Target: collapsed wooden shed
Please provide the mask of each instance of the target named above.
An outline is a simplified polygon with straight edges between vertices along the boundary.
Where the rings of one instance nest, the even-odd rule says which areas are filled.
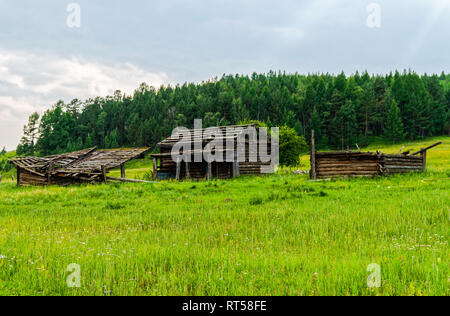
[[[21,157],[13,159],[9,162],[16,166],[17,172],[17,185],[67,185],[79,183],[92,183],[105,182],[108,180],[114,180],[134,182],[134,180],[125,179],[125,164],[131,160],[139,158],[144,158],[146,153],[151,149],[147,148],[121,149],[99,150],[95,148],[91,148],[80,151],[44,157]],[[113,178],[107,176],[108,171],[121,167],[121,178]]]
[[[241,175],[255,175],[262,174],[262,166],[270,167],[272,162],[262,162],[258,153],[250,150],[250,139],[245,134],[248,128],[254,128],[258,134],[259,125],[255,124],[215,127],[223,136],[221,137],[205,137],[205,132],[209,129],[194,129],[185,131],[191,136],[187,139],[182,140],[188,147],[193,149],[182,153],[190,157],[190,162],[182,161],[181,160],[175,161],[172,156],[172,151],[175,145],[180,143],[180,138],[174,135],[164,140],[157,145],[160,149],[160,153],[151,155],[154,159],[154,175],[157,180],[175,179],[179,180],[188,179],[225,179],[237,177]],[[217,147],[210,153],[223,155],[232,154],[233,160],[226,159],[222,162],[209,162],[204,159],[195,163],[195,155],[202,155],[206,152],[205,145],[214,140],[221,141],[222,145]],[[245,145],[245,151],[242,156],[246,159],[239,159],[238,154],[238,145]],[[266,143],[267,155],[271,154],[270,136]],[[259,146],[259,135],[256,135],[257,139],[255,145]],[[195,144],[200,145],[200,150],[196,148]]]
[[[426,172],[427,151],[441,144],[442,143],[438,143],[412,154],[408,152],[401,154],[384,154],[380,152],[354,152],[350,151],[330,152],[316,152],[313,140],[311,156],[311,170],[310,175],[312,179],[320,179],[338,177],[365,177],[386,176],[394,174],[413,172]]]

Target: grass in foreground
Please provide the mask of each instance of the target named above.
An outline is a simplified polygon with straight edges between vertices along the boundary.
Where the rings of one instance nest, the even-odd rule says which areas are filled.
[[[281,174],[264,177],[248,177],[227,181],[110,185],[38,188],[18,188],[12,183],[0,184],[0,295],[317,295],[449,295],[449,165],[450,143],[446,137],[444,145],[429,154],[429,173],[373,179],[359,179],[312,182],[305,176]],[[367,266],[372,263],[381,265],[382,288],[372,290],[367,287]],[[72,289],[66,285],[67,267],[71,262],[81,266],[81,287]]]

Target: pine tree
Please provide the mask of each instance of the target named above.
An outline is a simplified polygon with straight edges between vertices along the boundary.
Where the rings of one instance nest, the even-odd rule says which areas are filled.
[[[341,145],[342,150],[353,147],[356,142],[356,137],[357,123],[355,109],[353,104],[349,99],[342,108],[338,111],[336,119],[339,126],[339,130]]]
[[[400,110],[395,101],[392,101],[386,119],[385,133],[385,137],[393,141],[394,143],[404,137],[404,130]]]
[[[35,148],[36,142],[38,138],[39,120],[39,115],[36,111],[35,113],[31,114],[28,121],[28,124],[24,126],[23,132],[24,134],[19,145],[17,149],[17,155],[29,156],[27,155],[35,156]]]
[[[322,139],[322,123],[321,118],[318,111],[316,107],[314,107],[311,117],[311,124],[310,122],[311,130],[315,130],[315,137],[318,142],[319,147],[321,145],[320,143]]]

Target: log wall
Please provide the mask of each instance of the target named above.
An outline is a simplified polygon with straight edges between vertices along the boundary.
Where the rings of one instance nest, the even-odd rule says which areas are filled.
[[[424,156],[389,155],[377,153],[345,152],[332,152],[324,153],[317,152],[315,155],[315,163],[312,167],[311,177],[313,178],[313,172],[315,171],[316,178],[320,179],[338,177],[371,177],[411,172],[419,172],[424,171],[425,165]]]

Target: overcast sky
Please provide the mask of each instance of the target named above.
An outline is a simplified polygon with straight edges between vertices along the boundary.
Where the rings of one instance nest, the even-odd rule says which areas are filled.
[[[248,74],[273,70],[304,73],[313,72],[351,73],[367,69],[370,73],[385,73],[392,70],[410,68],[420,73],[450,72],[450,0],[390,0],[376,1],[354,0],[165,0],[158,1],[116,0],[83,0],[75,1],[53,0],[0,0],[0,148],[4,145],[10,150],[15,148],[19,141],[28,116],[34,111],[42,112],[61,99],[67,102],[74,98],[83,99],[111,94],[118,89],[130,94],[142,81],[157,87],[161,85],[200,81],[225,74]],[[77,3],[81,10],[80,27],[69,27],[77,24],[76,11],[66,11],[71,3]],[[380,5],[368,7],[372,3]]]

